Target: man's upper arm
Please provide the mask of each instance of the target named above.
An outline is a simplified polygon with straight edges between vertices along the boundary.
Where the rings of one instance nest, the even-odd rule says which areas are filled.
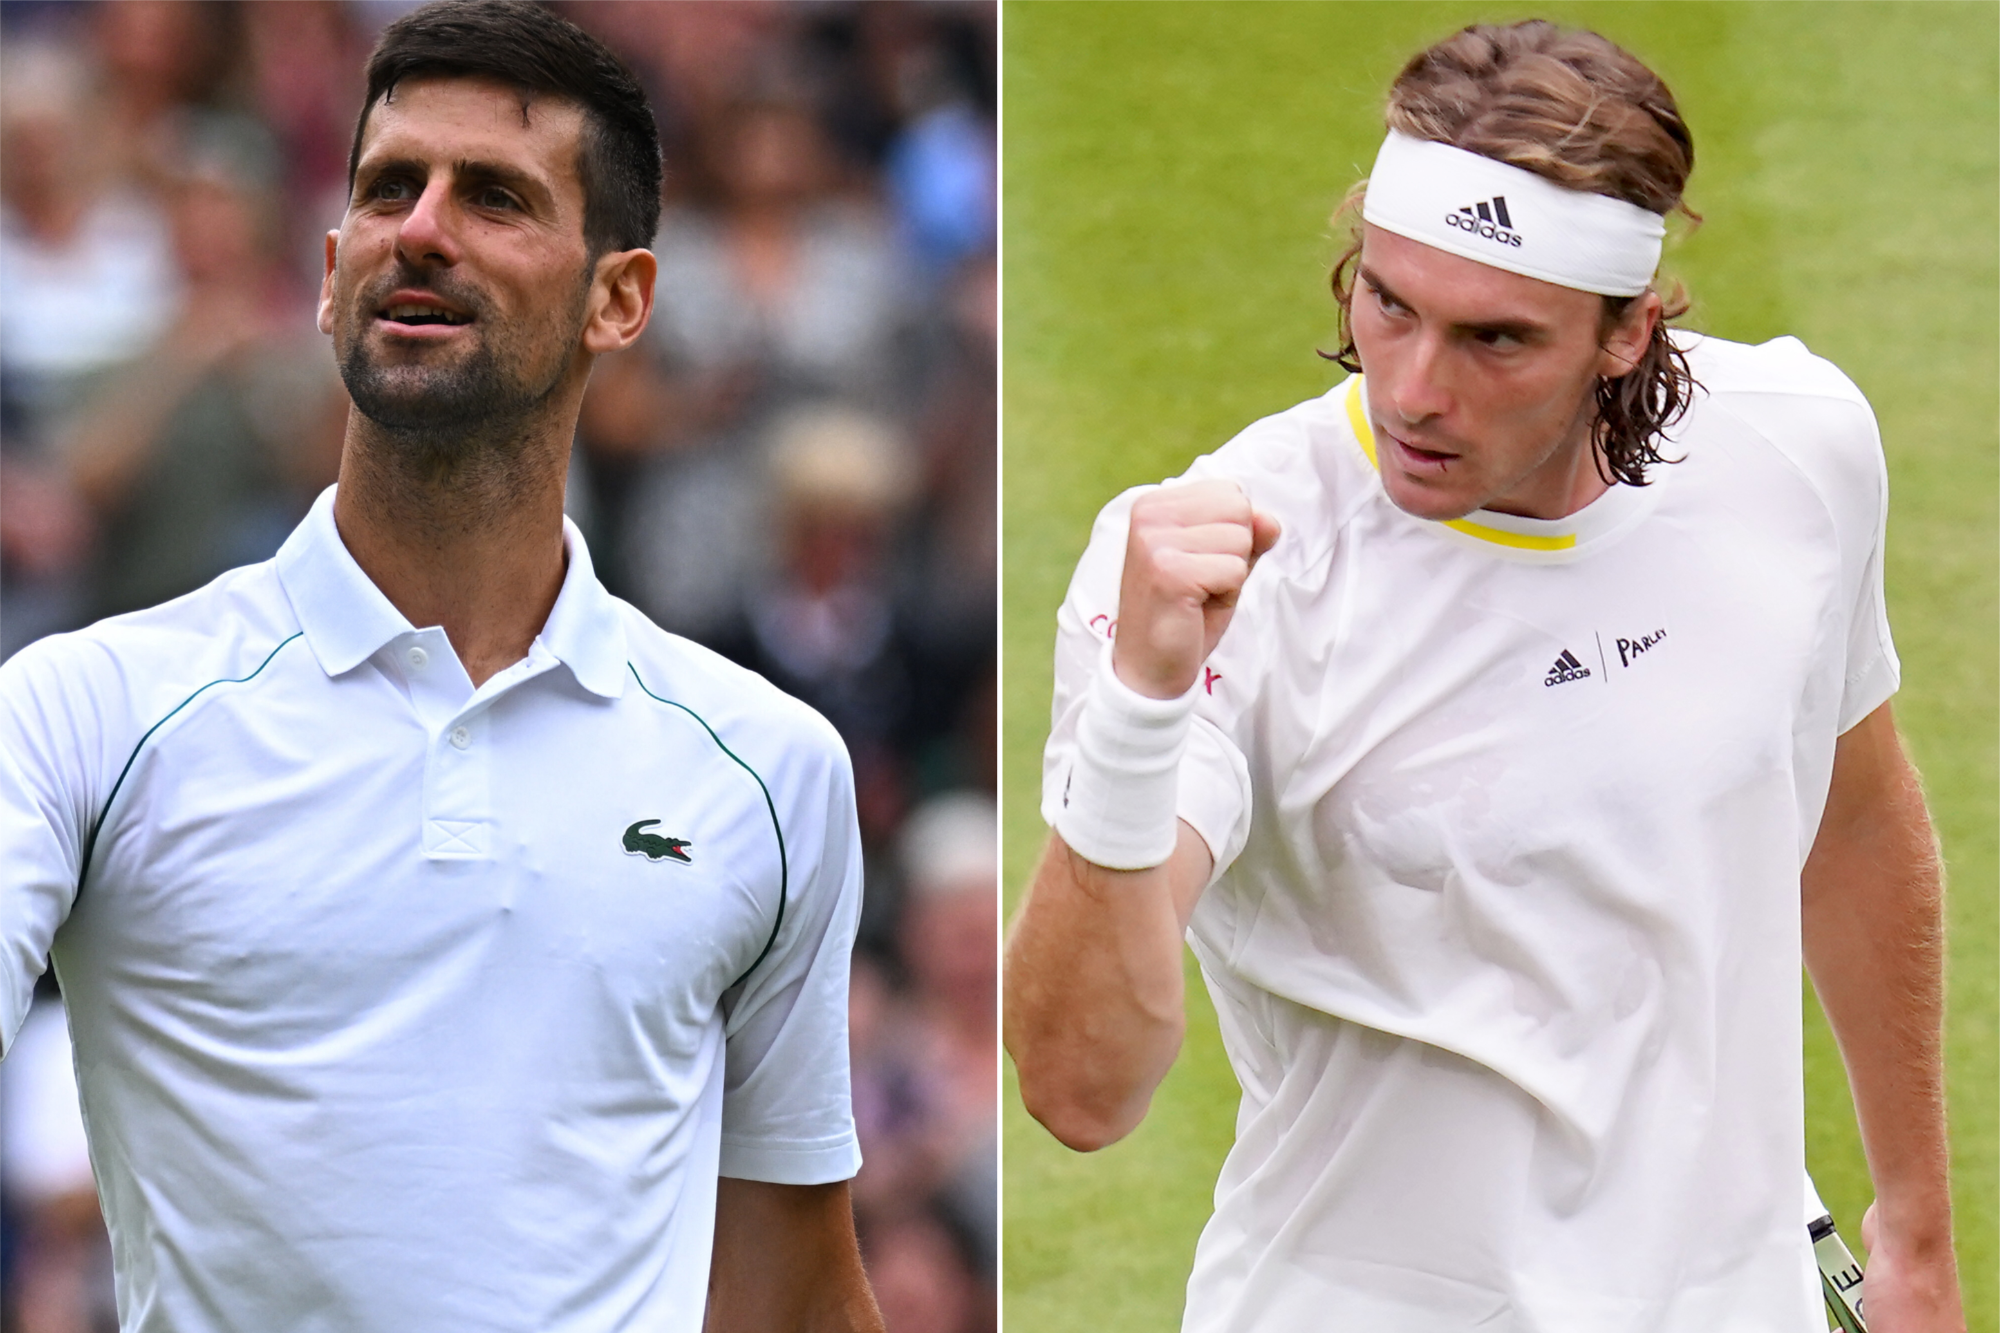
[[[1812,849],[1817,856],[1840,855],[1829,850],[1865,831],[1870,823],[1923,807],[1920,783],[1902,747],[1890,704],[1884,701],[1841,735],[1836,743],[1827,799]],[[1806,885],[1809,892],[1822,865],[1809,857]]]
[[[0,1054],[9,1049],[30,1005],[36,980],[45,969],[54,935],[68,915],[77,892],[91,817],[91,784],[84,775],[101,748],[95,712],[75,696],[82,686],[60,669],[48,647],[33,644],[0,668]]]
[[[791,1185],[811,1185],[851,1178],[861,1163],[852,1119],[847,1032],[848,964],[859,915],[863,868],[851,769],[844,749],[832,729],[815,715],[788,753],[763,766],[784,844],[787,876],[784,915],[776,937],[730,1001],[720,1168],[722,1176]]]

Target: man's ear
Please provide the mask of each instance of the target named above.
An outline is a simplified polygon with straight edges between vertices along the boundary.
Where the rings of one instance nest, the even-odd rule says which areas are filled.
[[[328,231],[325,238],[325,268],[317,313],[317,326],[323,334],[332,334],[334,325],[333,304],[334,278],[337,253],[338,231]]]
[[[1619,378],[1635,369],[1644,355],[1660,317],[1662,303],[1657,293],[1650,290],[1630,303],[1600,343],[1600,357],[1596,373],[1602,378]]]
[[[649,320],[653,302],[658,260],[649,249],[636,249],[603,256],[597,261],[589,300],[589,307],[582,337],[582,348],[595,356],[621,350],[637,340]]]

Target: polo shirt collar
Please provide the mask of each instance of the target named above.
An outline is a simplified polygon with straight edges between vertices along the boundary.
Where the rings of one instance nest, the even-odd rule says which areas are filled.
[[[276,553],[276,569],[311,651],[329,677],[352,670],[393,640],[415,629],[359,567],[341,540],[332,514],[336,489],[330,486],[318,497],[307,516]],[[568,566],[557,598],[538,640],[587,690],[607,698],[618,698],[624,690],[626,651],[625,628],[616,603],[598,581],[580,530],[565,516],[563,533]]]
[[[580,685],[605,698],[621,697],[627,677],[627,645],[624,622],[617,603],[597,579],[581,530],[565,515],[564,540],[568,558],[565,579],[539,637],[544,646],[569,668]]]

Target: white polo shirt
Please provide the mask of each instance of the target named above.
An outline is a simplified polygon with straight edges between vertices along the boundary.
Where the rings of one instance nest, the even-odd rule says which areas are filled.
[[[1836,738],[1894,692],[1898,672],[1880,596],[1885,476],[1872,413],[1847,378],[1789,338],[1754,348],[1705,338],[1690,345],[1699,392],[1647,488],[1617,486],[1577,514],[1553,523],[1482,512],[1448,524],[1408,516],[1381,489],[1360,379],[1252,426],[1186,475],[1236,480],[1285,530],[1255,571],[1197,690],[1195,734],[1180,776],[1180,812],[1215,852],[1218,877],[1199,901],[1188,938],[1206,973],[1244,1100],[1190,1283],[1185,1328],[1202,1333],[1273,1333],[1334,1327],[1414,1333],[1795,1333],[1823,1327],[1805,1210],[1798,877],[1824,808]],[[1078,702],[1114,623],[1130,493],[1103,514],[1060,614],[1055,711],[1045,770],[1044,817],[1053,817],[1069,772]]]
[[[849,764],[829,724],[758,677],[656,627],[602,590],[575,527],[566,528],[567,575],[528,657],[474,689],[441,628],[411,628],[354,562],[337,535],[329,489],[276,557],[163,606],[33,644],[0,668],[0,1038],[11,1044],[46,956],[52,955],[69,1009],[94,1166],[114,1246],[122,1327],[135,1333],[298,1330],[699,1330],[703,1316],[717,1174],[800,1185],[846,1179],[859,1167],[847,1085],[846,984],[862,879]]]

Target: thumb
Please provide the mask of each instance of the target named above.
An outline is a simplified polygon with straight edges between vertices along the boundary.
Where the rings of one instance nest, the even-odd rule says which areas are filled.
[[[1274,546],[1282,533],[1282,526],[1276,518],[1260,510],[1252,510],[1252,531],[1253,543],[1249,559],[1252,564]]]
[[[1872,1201],[1865,1211],[1861,1222],[1860,1233],[1863,1248],[1872,1253],[1876,1246],[1878,1225],[1877,1220],[1877,1205]]]

